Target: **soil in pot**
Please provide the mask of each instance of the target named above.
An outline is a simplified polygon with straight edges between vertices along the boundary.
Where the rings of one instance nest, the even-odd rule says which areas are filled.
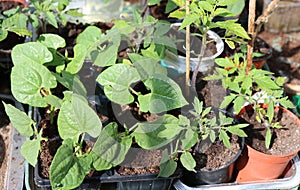
[[[158,174],[159,172],[160,162],[162,155],[162,151],[160,150],[147,150],[139,148],[131,148],[125,159],[121,165],[119,166],[117,170],[118,174],[123,175],[128,175],[147,174]]]
[[[297,122],[294,120],[285,112],[280,109],[275,111],[274,119],[275,117],[275,122],[279,122],[280,125],[283,126],[282,128],[273,130],[273,137],[271,143],[270,149],[265,148],[265,141],[266,127],[259,123],[255,118],[257,114],[252,109],[248,109],[247,112],[242,113],[240,116],[242,119],[251,124],[249,127],[245,128],[245,132],[246,132],[248,136],[245,140],[246,144],[259,151],[267,154],[274,155],[282,155],[289,154],[300,148],[300,129]]]
[[[211,184],[222,183],[227,182],[235,180],[233,176],[234,163],[240,154],[242,150],[243,146],[242,140],[235,135],[231,137],[230,142],[231,146],[230,149],[226,148],[224,144],[217,141],[213,143],[208,139],[202,142],[198,146],[201,148],[196,148],[194,153],[194,157],[196,161],[196,173],[187,171],[183,174],[182,181],[189,186],[195,186],[203,184]]]
[[[204,106],[220,107],[221,104],[223,100],[226,95],[226,89],[224,89],[220,80],[215,80],[207,81],[203,80],[204,75],[200,72],[198,72],[196,80],[195,89],[196,87],[196,92],[198,99],[204,103]],[[185,74],[181,74],[181,75],[174,79],[179,86],[180,86],[186,100],[191,104],[194,100],[193,94],[195,93],[193,89],[190,89],[190,93],[192,94],[188,99],[187,97],[185,89]],[[192,77],[193,73],[192,71],[190,75]]]

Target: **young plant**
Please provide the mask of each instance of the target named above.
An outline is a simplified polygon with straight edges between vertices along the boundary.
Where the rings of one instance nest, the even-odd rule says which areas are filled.
[[[44,34],[35,42],[29,42],[15,46],[12,51],[12,58],[14,65],[12,69],[11,78],[12,94],[21,103],[40,108],[44,108],[49,107],[51,117],[53,117],[54,112],[58,112],[57,123],[53,122],[57,120],[50,119],[53,125],[57,126],[59,135],[63,142],[59,148],[50,167],[50,181],[53,189],[72,189],[78,187],[82,182],[88,173],[93,169],[104,170],[119,164],[122,162],[131,144],[131,139],[124,138],[118,134],[116,124],[112,123],[103,130],[101,121],[95,111],[90,107],[86,98],[86,91],[77,74],[83,64],[87,48],[82,44],[76,44],[73,58],[65,57],[56,50],[65,46],[65,42],[63,38],[53,34]],[[37,129],[36,123],[38,122],[33,120],[24,113],[10,105],[5,104],[5,110],[9,117],[14,127],[24,136],[28,138],[21,147],[21,153],[31,166],[36,166],[38,156],[41,149],[41,141],[52,140],[42,137],[43,130]],[[94,146],[87,150],[84,149],[83,143],[87,134],[94,138],[99,138]],[[52,93],[59,83],[64,86],[63,97]]]
[[[66,8],[72,0],[30,0],[29,6],[27,10],[27,11],[29,15],[29,19],[32,24],[33,27],[36,28],[41,27],[43,33],[47,33],[47,25],[49,24],[56,28],[58,28],[59,23],[60,24],[65,25],[67,22],[67,15],[74,16],[83,16],[77,10],[77,9],[66,10]]]
[[[31,32],[27,29],[27,22],[28,18],[27,17],[22,11],[20,7],[18,7],[16,8],[4,11],[0,16],[0,24],[1,28],[0,37],[0,41],[2,41],[7,38],[8,32],[12,32],[15,33],[20,36],[31,36]]]
[[[237,23],[237,19],[230,19],[222,21],[215,21],[214,19],[219,16],[228,17],[235,16],[237,13],[234,8],[239,2],[235,0],[226,1],[220,0],[211,0],[207,1],[201,0],[199,1],[192,1],[190,4],[190,10],[188,15],[184,10],[184,8],[176,10],[170,14],[170,17],[178,18],[179,19],[184,19],[180,28],[181,30],[190,25],[195,26],[200,32],[200,34],[194,34],[194,35],[202,37],[202,42],[201,46],[200,53],[196,55],[198,58],[198,63],[195,68],[195,71],[198,71],[199,68],[206,49],[206,45],[210,42],[206,39],[208,31],[214,28],[220,28],[225,30],[224,38],[229,47],[234,48],[234,42],[243,42],[244,39],[250,39],[247,33],[241,25]],[[196,77],[198,72],[197,72],[193,72],[192,81],[191,83],[194,88],[195,85]],[[185,1],[178,1],[174,2],[180,7],[183,7]]]
[[[165,150],[163,156],[161,164],[160,176],[166,177],[170,175],[176,170],[177,164],[175,160],[179,160],[186,169],[190,171],[195,171],[196,162],[190,150],[197,151],[198,147],[201,142],[209,138],[210,142],[213,143],[216,141],[220,141],[228,148],[230,148],[230,138],[229,133],[243,137],[247,136],[242,129],[249,124],[234,124],[234,119],[224,115],[221,110],[217,113],[212,111],[211,107],[205,108],[203,106],[203,102],[200,102],[196,97],[193,104],[194,108],[195,109],[190,111],[190,116],[186,116],[180,115],[177,120],[178,126],[172,130],[176,131],[177,137],[172,141],[175,146],[171,146],[170,152],[168,154],[168,150]]]
[[[229,104],[233,104],[234,111],[237,115],[246,104],[252,104],[254,110],[257,115],[256,117],[257,121],[261,123],[266,127],[267,131],[265,139],[265,144],[268,149],[270,146],[272,131],[273,128],[280,128],[280,125],[276,122],[273,121],[274,117],[274,110],[275,106],[280,105],[286,108],[291,108],[295,106],[288,99],[288,97],[284,97],[283,94],[284,92],[282,87],[284,82],[284,78],[280,77],[276,78],[272,76],[272,72],[254,68],[247,73],[246,72],[246,65],[245,61],[237,54],[235,54],[234,58],[221,58],[214,60],[220,68],[216,68],[216,74],[205,78],[205,80],[222,80],[222,84],[224,88],[230,90],[230,94],[225,97],[220,107],[221,109],[226,108]],[[268,108],[266,109],[261,106],[262,103],[268,105]]]

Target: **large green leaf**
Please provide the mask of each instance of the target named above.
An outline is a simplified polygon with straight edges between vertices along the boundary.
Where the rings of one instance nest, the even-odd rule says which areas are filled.
[[[59,48],[65,47],[66,46],[66,42],[65,42],[64,38],[61,37],[55,34],[43,34],[38,38],[38,42],[39,42],[49,48],[55,49],[55,50]]]
[[[97,47],[92,50],[89,55],[91,59],[94,63],[95,65],[102,66],[102,67],[107,66],[114,65],[116,62],[118,54],[116,53],[118,52],[121,41],[121,35],[118,33],[116,33],[109,36],[104,36],[101,40],[97,42]]]
[[[76,40],[77,44],[81,44],[85,45],[89,50],[93,46],[95,42],[101,39],[102,33],[100,29],[98,27],[94,26],[88,26],[83,32],[79,34]]]
[[[139,95],[140,110],[144,112],[150,111],[152,113],[162,113],[162,112],[182,107],[188,104],[188,103],[183,96],[180,88],[177,83],[176,83],[171,79],[166,76],[162,75],[154,75],[148,78],[144,83],[147,88],[151,90],[151,93],[144,95]]]
[[[158,64],[157,60],[150,58],[142,56],[141,55],[132,53],[133,54],[128,54],[129,57],[133,63],[137,70],[141,78],[141,80],[144,80],[155,74],[165,75],[166,77],[167,73],[167,69],[159,64]]]
[[[32,140],[26,140],[21,147],[21,153],[24,158],[25,158],[28,163],[34,167],[36,167],[35,166],[37,162],[38,155],[40,148],[40,140],[38,139],[34,139]]]
[[[124,160],[127,153],[132,143],[132,137],[120,137],[118,133],[118,125],[115,123],[110,123],[102,130],[92,150],[93,160],[93,167],[97,170],[105,170],[109,169],[114,166],[119,165]]]
[[[3,106],[4,104],[6,114],[8,115],[11,122],[13,126],[21,135],[26,137],[30,137],[33,135],[33,131],[32,127],[35,123],[31,118],[26,115],[26,113],[21,111],[10,104],[5,104],[3,101]]]
[[[139,123],[138,127],[136,129],[133,134],[138,145],[145,149],[154,149],[159,148],[167,144],[173,140],[180,132],[183,128],[179,126],[179,120],[175,117],[171,115],[166,114],[160,118],[155,121],[151,122]]]
[[[102,124],[98,116],[95,112],[87,103],[77,96],[73,96],[71,101],[66,101],[62,104],[61,109],[58,116],[58,130],[60,135],[63,139],[72,138],[78,138],[78,136],[82,133],[86,132],[93,137],[97,137],[100,133],[102,126]]]
[[[52,88],[55,88],[57,84],[55,77],[51,73],[46,67],[38,63],[29,61],[24,63],[15,65],[12,69],[11,76],[11,85],[12,93],[17,100],[22,103],[28,104],[32,106],[40,107],[44,107],[47,105],[43,98],[41,91],[44,90],[48,91]]]
[[[27,63],[33,63],[43,64],[52,61],[53,57],[51,53],[47,48],[46,46],[38,42],[27,42],[29,43],[20,44],[15,46],[12,50],[12,60],[15,66],[16,65]]]
[[[140,77],[136,69],[133,67],[129,65],[121,64],[117,64],[113,66],[112,66],[105,70],[98,76],[97,80],[100,84],[104,86],[105,95],[112,101],[121,105],[128,104],[134,101],[134,98],[129,91],[129,88],[131,84],[139,81]]]
[[[66,139],[63,143],[59,148],[56,153],[50,167],[50,182],[53,189],[73,189],[79,186],[83,181],[86,175],[90,172],[92,160],[91,156],[87,155],[77,157],[73,151],[74,150],[73,143],[72,139]]]
[[[74,59],[73,57],[71,61],[67,66],[66,71],[72,73],[70,74],[75,74],[79,72],[82,67],[83,64],[87,53],[86,45],[78,44],[76,44],[74,48]]]

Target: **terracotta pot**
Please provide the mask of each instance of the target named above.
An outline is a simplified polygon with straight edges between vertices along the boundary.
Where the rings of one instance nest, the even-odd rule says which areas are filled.
[[[1,4],[3,2],[8,2],[15,3],[15,7],[19,5],[19,6],[23,7],[21,8],[27,7],[27,4],[25,0],[1,0]]]
[[[238,172],[236,180],[238,182],[245,182],[254,181],[267,180],[276,179],[280,177],[284,172],[291,159],[295,157],[300,149],[296,150],[290,154],[284,155],[271,155],[260,152],[252,148],[245,143],[246,145],[241,155],[236,164],[236,167]],[[300,121],[298,117],[290,111],[284,108],[280,107],[275,107],[275,111],[279,109],[288,114],[290,118],[292,118],[296,121],[298,126],[300,126]],[[251,108],[251,106],[245,106],[240,113],[242,113]],[[265,104],[263,107],[267,107]]]

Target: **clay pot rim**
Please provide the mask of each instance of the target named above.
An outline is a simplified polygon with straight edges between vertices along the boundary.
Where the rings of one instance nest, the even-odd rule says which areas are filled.
[[[271,158],[289,157],[294,157],[300,150],[300,148],[288,154],[280,155],[274,155],[266,154],[262,152],[256,150],[246,143],[245,144],[246,146],[252,150],[254,150],[258,154],[262,156],[268,155]],[[287,109],[281,106],[275,106],[275,111],[280,110],[281,110],[289,115],[290,117],[291,118],[295,120],[298,126],[300,126],[300,120],[294,113]],[[249,104],[249,105],[244,106],[241,110],[239,114],[236,115],[238,118],[240,113],[241,113],[248,109],[248,110],[251,109],[253,104]],[[260,103],[261,106],[266,109],[268,106],[268,104],[266,104]]]
[[[20,4],[21,4],[21,6],[22,8],[27,7],[27,2],[24,0],[1,0],[1,2],[16,2]]]

